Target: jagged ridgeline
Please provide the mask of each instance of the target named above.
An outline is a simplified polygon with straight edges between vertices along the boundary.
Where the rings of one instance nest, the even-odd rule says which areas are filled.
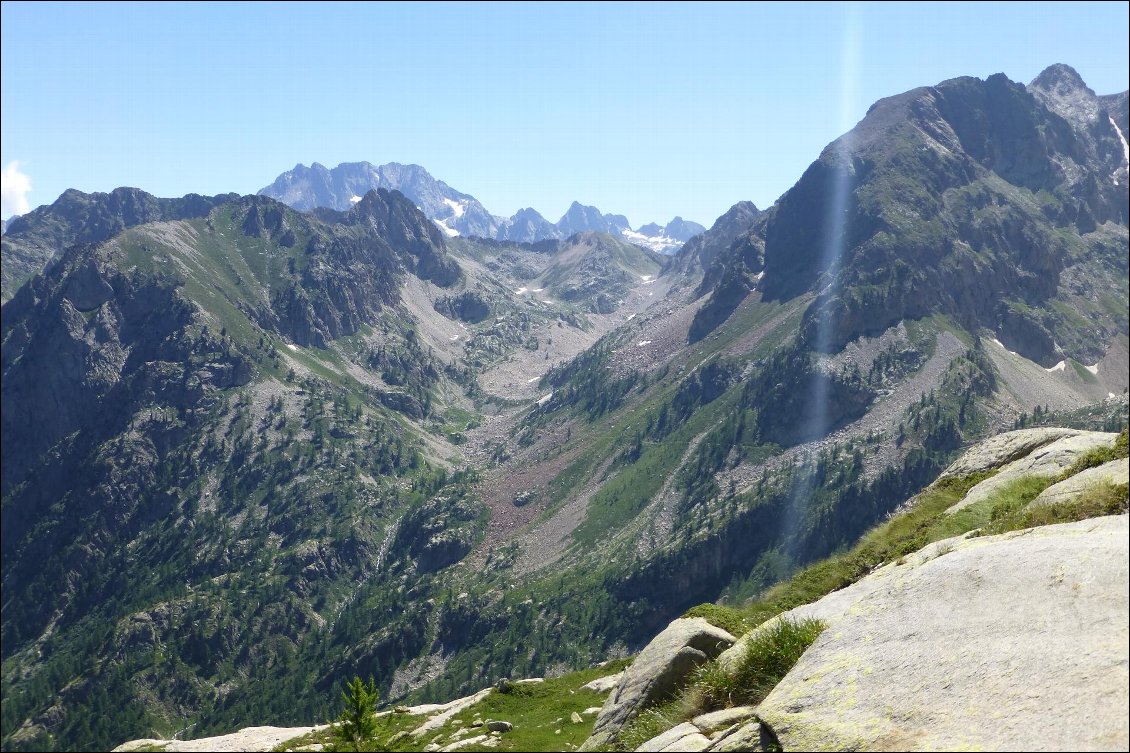
[[[1001,77],[947,81],[878,102],[854,130],[831,145],[778,202],[765,211],[741,201],[671,259],[598,229],[531,243],[450,235],[399,192],[335,193],[349,208],[299,211],[265,196],[161,199],[126,190],[88,196],[74,192],[12,224],[4,238],[3,379],[3,748],[111,748],[129,738],[216,734],[251,725],[319,723],[335,716],[342,679],[374,677],[383,702],[447,701],[507,677],[555,675],[639,650],[674,617],[703,601],[739,604],[821,557],[844,548],[933,480],[963,449],[984,436],[1032,422],[1114,431],[1125,425],[1128,347],[1126,94],[1098,97],[1068,68],[1055,65],[1026,87]],[[20,285],[37,268],[9,264],[36,255],[47,271]]]

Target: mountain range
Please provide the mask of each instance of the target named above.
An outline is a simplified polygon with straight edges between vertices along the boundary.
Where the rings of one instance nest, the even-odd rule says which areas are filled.
[[[382,188],[399,191],[412,200],[425,215],[437,223],[449,236],[468,235],[505,241],[534,242],[549,239],[563,239],[580,232],[601,232],[621,235],[629,241],[663,253],[673,253],[687,240],[705,230],[701,225],[676,217],[664,226],[649,222],[633,231],[624,215],[602,214],[597,208],[574,202],[557,223],[551,223],[532,208],[524,208],[508,218],[491,215],[475,197],[453,190],[445,183],[434,178],[421,166],[392,163],[376,166],[367,162],[343,163],[330,170],[315,162],[309,167],[299,164],[258,192],[302,211],[322,207],[344,210],[370,190]]]
[[[205,737],[252,724],[306,724],[335,716],[342,679],[371,676],[388,704],[445,702],[508,678],[554,676],[634,655],[684,613],[734,626],[725,604],[768,618],[816,600],[929,543],[910,523],[879,557],[870,530],[933,490],[954,504],[991,466],[932,485],[966,448],[1006,430],[1037,425],[1115,432],[1127,425],[1130,277],[1126,93],[1096,96],[1069,66],[1054,65],[1026,86],[1002,76],[954,79],[879,100],[852,130],[829,145],[771,208],[740,201],[671,256],[639,245],[625,219],[575,204],[556,227],[528,209],[503,222],[413,166],[295,168],[263,195],[158,199],[136,189],[66,195],[12,222],[2,241],[5,290],[0,358],[4,749],[104,749],[131,738]],[[395,749],[419,749],[432,740],[406,731]],[[812,564],[842,554],[847,578]],[[998,466],[1034,450],[1002,450]]]

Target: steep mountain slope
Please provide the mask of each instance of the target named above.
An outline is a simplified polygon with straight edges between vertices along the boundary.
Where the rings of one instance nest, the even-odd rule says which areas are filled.
[[[956,79],[879,101],[853,131],[834,142],[781,199],[763,228],[764,250],[735,251],[717,260],[719,282],[731,295],[759,287],[767,298],[785,300],[809,290],[820,294],[803,324],[806,341],[822,349],[837,349],[858,334],[877,334],[903,318],[945,313],[971,332],[986,327],[1012,350],[1049,368],[1066,357],[1093,364],[1126,328],[1127,232],[1126,158],[1116,126],[1100,101],[1067,66],[1052,66],[1027,88],[998,74],[986,80]]]
[[[397,638],[368,646],[391,664],[383,680],[450,622],[422,601],[406,607],[394,596],[406,583],[442,597],[432,578],[468,553],[486,522],[465,475],[450,476],[448,457],[475,419],[472,399],[506,400],[481,391],[478,374],[490,390],[492,368],[549,332],[539,370],[573,356],[610,327],[630,283],[642,285],[640,271],[658,275],[665,258],[608,236],[586,235],[534,249],[500,246],[539,259],[545,288],[536,298],[516,289],[490,242],[461,241],[459,268],[442,234],[402,194],[370,191],[347,212],[298,213],[266,197],[232,198],[197,219],[141,224],[98,244],[73,245],[50,271],[21,288],[4,309],[3,359],[4,745],[100,747],[123,727],[169,732],[224,700],[256,702],[248,671],[330,672],[358,647],[356,629],[381,612]]]
[[[1101,749],[1125,747],[1129,732],[1126,724],[1127,516],[1126,430],[1119,435],[1048,428],[1004,433],[972,448],[896,515],[867,533],[855,548],[812,566],[741,609],[704,605],[693,610],[742,636],[715,657],[680,658],[680,641],[701,618],[676,620],[644,649],[606,701],[583,749],[658,750],[847,750],[1001,748],[1016,744],[1031,750],[1056,750],[1063,744],[1038,731],[1045,709],[1052,704],[1089,723],[1068,733],[1076,745]],[[1107,481],[1093,476],[1107,468]]]
[[[186,219],[205,216],[216,204],[232,199],[235,195],[208,197],[189,195],[179,199],[159,199],[135,188],[120,188],[108,193],[85,194],[72,189],[65,192],[50,206],[40,207],[25,215],[13,218],[6,224],[0,247],[2,267],[0,294],[6,302],[25,281],[41,271],[52,260],[60,256],[65,249],[76,243],[101,242],[130,227],[155,221]]]

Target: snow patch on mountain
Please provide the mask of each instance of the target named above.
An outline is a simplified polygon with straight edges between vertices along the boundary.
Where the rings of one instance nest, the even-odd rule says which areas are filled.
[[[1121,142],[1124,155],[1124,162],[1130,163],[1130,147],[1125,136],[1119,128],[1113,117],[1108,116],[1109,121],[1114,128]]]
[[[447,224],[447,220],[441,220],[435,219],[434,222],[447,236],[452,237],[459,236],[460,232],[456,229],[451,227]]]
[[[621,231],[621,234],[625,240],[636,245],[640,245],[657,252],[665,254],[674,254],[683,244],[683,242],[665,235],[653,236],[649,236],[639,232],[626,229]]]
[[[455,220],[463,216],[466,210],[466,203],[457,201],[447,198],[443,198],[443,202],[452,209]]]

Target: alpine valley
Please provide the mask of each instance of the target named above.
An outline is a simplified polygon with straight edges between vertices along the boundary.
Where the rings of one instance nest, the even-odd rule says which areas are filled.
[[[529,208],[505,219],[432,177],[421,166],[317,163],[283,173],[259,194],[156,198],[134,187],[105,194],[71,191],[8,224],[2,239],[2,744],[3,750],[108,749],[141,738],[158,751],[244,727],[316,725],[338,716],[343,680],[373,677],[387,713],[375,750],[1126,747],[1127,586],[1125,428],[1130,364],[1128,94],[1097,95],[1066,65],[1052,65],[1026,86],[1002,75],[957,78],[878,101],[768,209],[738,202],[708,229],[677,219],[632,229],[626,218],[575,203],[556,224]],[[810,629],[791,665],[755,696],[725,673],[750,663],[720,650]],[[899,641],[947,629],[962,654],[905,651],[894,643],[872,656],[875,634]],[[1016,645],[1046,647],[1032,666],[1102,666],[1081,681],[1070,670],[1040,685]],[[918,708],[985,704],[960,734],[945,727],[942,710],[919,726]],[[1110,587],[1087,603],[1054,607],[1056,597],[997,576],[1063,583],[1064,599]],[[991,682],[961,673],[962,656],[1009,654]],[[1058,485],[1113,462],[1118,467],[1071,492]],[[1089,644],[1071,619],[1110,631]],[[307,726],[292,746],[329,743]],[[1076,576],[1084,562],[1101,561],[1101,576]],[[1039,619],[1020,619],[1027,604],[1044,606]]]

